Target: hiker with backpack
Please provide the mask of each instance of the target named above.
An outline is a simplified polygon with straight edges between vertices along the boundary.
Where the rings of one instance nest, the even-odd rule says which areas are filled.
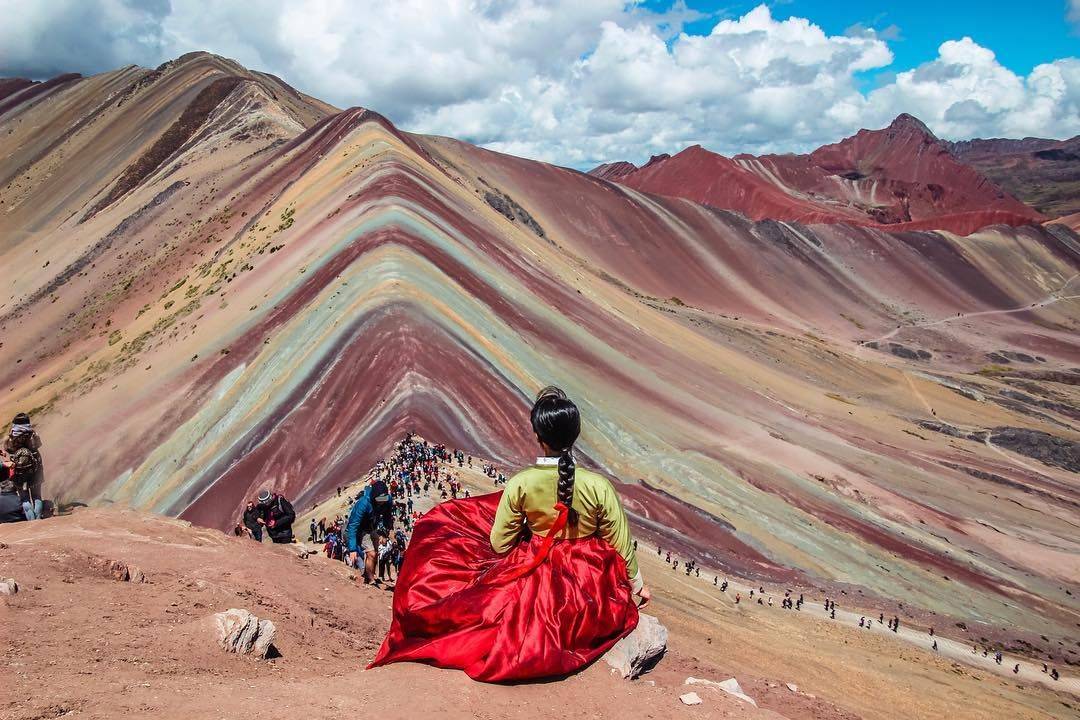
[[[291,503],[278,493],[273,493],[265,489],[259,492],[258,501],[258,507],[262,515],[256,521],[263,526],[273,543],[282,544],[293,543],[292,525],[295,519],[295,512]]]
[[[14,417],[8,437],[4,440],[4,450],[9,457],[12,467],[12,479],[19,493],[23,511],[27,520],[42,519],[43,503],[41,495],[41,488],[43,480],[43,465],[39,449],[42,444],[26,413],[19,413]]]

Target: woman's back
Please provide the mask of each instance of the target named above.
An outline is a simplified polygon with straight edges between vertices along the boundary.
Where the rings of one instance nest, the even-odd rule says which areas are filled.
[[[510,550],[520,537],[524,526],[537,536],[546,536],[557,518],[556,512],[558,475],[557,458],[540,458],[537,464],[519,472],[508,481],[502,496],[491,532],[491,545],[496,552],[504,553]],[[637,562],[627,518],[611,481],[597,473],[581,469],[575,469],[572,508],[577,511],[577,523],[567,525],[561,534],[561,538],[572,539],[596,536],[610,543],[626,561],[628,576],[635,579],[638,572]]]

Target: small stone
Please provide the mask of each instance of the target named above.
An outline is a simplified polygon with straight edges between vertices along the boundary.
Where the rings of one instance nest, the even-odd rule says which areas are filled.
[[[12,578],[0,578],[0,595],[15,595],[19,589],[17,582]]]
[[[126,582],[130,580],[130,573],[128,567],[124,564],[118,561],[112,561],[109,565],[108,570],[113,579]]]
[[[690,706],[702,704],[702,699],[694,692],[690,692],[680,696],[679,699],[684,704]]]
[[[745,694],[735,678],[730,678],[722,682],[717,682],[705,679],[690,677],[683,684],[692,685],[700,685],[717,689],[735,697],[756,707],[756,701],[752,698]]]
[[[277,630],[270,620],[262,620],[245,609],[230,609],[224,612],[215,614],[215,619],[219,643],[225,651],[240,654],[252,653],[259,657],[266,658],[277,652],[272,643]]]
[[[792,692],[794,693],[798,693],[798,686],[792,683],[786,683],[786,687]]]
[[[137,566],[129,566],[129,581],[133,583],[142,583],[146,582],[146,576]]]
[[[668,631],[654,616],[640,613],[638,626],[628,635],[613,646],[603,657],[615,673],[626,679],[635,679],[655,666],[666,650],[668,635]]]

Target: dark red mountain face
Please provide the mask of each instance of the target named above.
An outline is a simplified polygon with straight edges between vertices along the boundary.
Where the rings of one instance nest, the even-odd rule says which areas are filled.
[[[686,198],[717,208],[737,211],[754,220],[772,219],[814,223],[844,223],[900,229],[942,229],[964,235],[991,224],[1025,225],[1045,219],[1039,212],[1021,202],[971,166],[955,158],[948,145],[937,138],[917,119],[904,113],[882,130],[864,130],[835,144],[824,146],[807,155],[738,155],[731,159],[695,145],[669,158],[655,158],[641,168],[630,170],[625,162],[602,165],[591,174],[646,192]]]

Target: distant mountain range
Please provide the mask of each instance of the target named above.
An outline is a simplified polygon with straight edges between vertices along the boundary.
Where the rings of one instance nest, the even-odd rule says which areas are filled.
[[[1056,218],[1080,213],[1080,135],[1063,141],[1036,138],[973,140],[946,144],[950,152],[961,161],[974,167],[1002,188],[1048,217]]]
[[[656,156],[640,168],[624,161],[601,165],[590,173],[642,191],[690,199],[713,207],[737,211],[753,219],[774,219],[812,223],[844,223],[898,229],[942,229],[965,235],[989,224],[1023,225],[1080,211],[1080,138],[1062,142],[1044,140],[947,142],[939,140],[922,122],[905,113],[882,130],[862,130],[854,136],[804,155],[737,155],[731,159],[694,145],[672,156]]]

